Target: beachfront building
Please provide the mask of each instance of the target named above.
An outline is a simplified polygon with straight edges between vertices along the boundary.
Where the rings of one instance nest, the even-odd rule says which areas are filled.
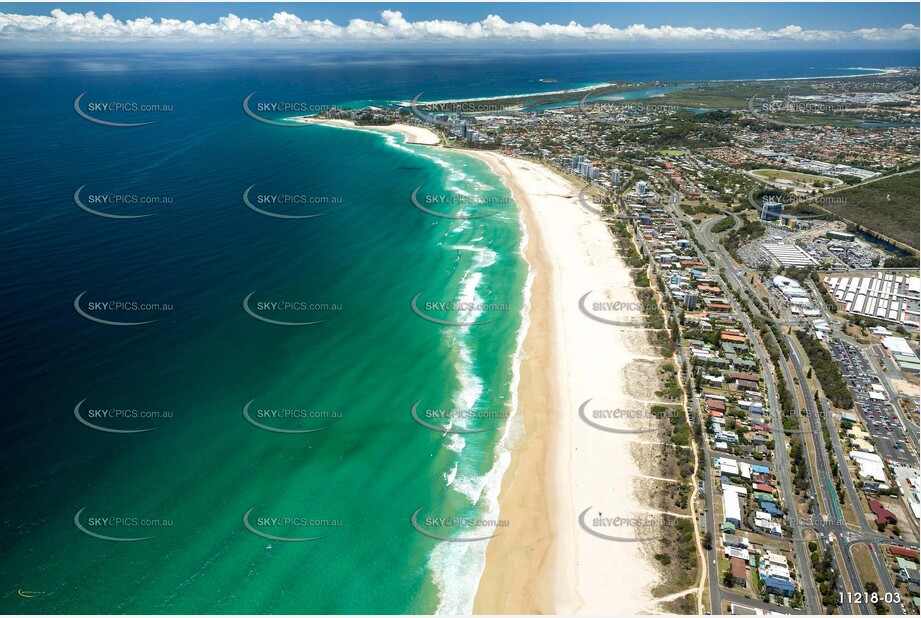
[[[769,513],[765,511],[756,511],[755,516],[754,527],[757,529],[761,529],[770,534],[778,535],[778,536],[782,535],[782,527],[780,523],[773,521],[773,516]]]
[[[726,457],[720,457],[717,461],[721,475],[735,476],[739,474],[739,469],[737,460]]]
[[[736,585],[743,587],[747,584],[747,570],[746,563],[741,558],[735,557],[731,557],[730,560],[731,570],[734,581]]]
[[[763,581],[764,586],[767,591],[773,594],[778,594],[785,597],[792,597],[796,589],[795,584],[791,581],[773,577],[766,577]]]
[[[634,230],[643,249],[676,305],[682,305],[681,326],[696,332],[685,339],[688,355],[698,382],[700,412],[705,420],[713,451],[732,456],[717,457],[711,460],[723,487],[723,530],[735,530],[741,523],[745,506],[740,499],[745,497],[756,482],[762,490],[754,504],[762,502],[771,506],[759,509],[774,519],[765,528],[775,530],[784,513],[777,503],[769,468],[741,462],[737,457],[761,458],[770,462],[771,428],[764,418],[763,380],[748,337],[735,313],[720,279],[709,272],[685,229],[674,221],[665,209],[651,205],[629,204],[630,210],[645,215],[636,224]],[[638,182],[634,190],[638,193],[641,188]]]
[[[793,581],[787,558],[775,549],[766,547],[759,561],[759,576],[765,589],[772,594],[788,597],[792,597],[796,589],[796,585]]]
[[[590,180],[597,180],[600,174],[600,169],[596,168],[588,158],[584,155],[578,155],[571,157],[570,169],[574,173]]]

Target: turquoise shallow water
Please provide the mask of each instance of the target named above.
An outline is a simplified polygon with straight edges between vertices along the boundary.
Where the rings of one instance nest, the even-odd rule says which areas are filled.
[[[36,192],[5,237],[17,259],[5,267],[30,276],[11,281],[11,292],[28,306],[6,333],[19,377],[9,435],[30,435],[30,440],[10,440],[3,470],[14,483],[3,493],[7,523],[0,577],[6,589],[43,593],[33,598],[4,596],[3,610],[21,612],[426,613],[469,605],[484,545],[443,543],[417,532],[409,521],[418,508],[423,527],[448,538],[477,532],[463,525],[426,525],[430,517],[459,517],[488,512],[500,477],[489,475],[503,424],[485,414],[509,411],[511,370],[526,272],[516,209],[506,190],[484,164],[459,154],[403,145],[403,138],[323,127],[280,129],[232,117],[196,128],[176,139],[175,129],[129,145],[109,133],[90,135],[74,149],[74,170],[59,169],[37,187],[21,181],[13,191]],[[112,191],[173,196],[170,205],[95,207],[102,212],[155,213],[144,220],[108,220],[77,209],[70,194],[85,182],[83,198]],[[414,208],[409,198],[416,186],[424,196],[491,198],[494,204],[435,204],[444,211],[496,212],[489,218],[461,221],[438,218]],[[472,410],[457,421],[469,429],[499,427],[494,431],[447,437],[414,421],[409,411],[417,400],[421,416],[428,410]],[[267,212],[323,215],[298,221],[267,217],[245,208],[241,193],[252,184],[251,201],[269,195],[303,195],[328,201],[281,206],[258,202]],[[95,304],[112,301],[168,304],[165,311],[108,311]],[[87,314],[113,321],[158,320],[140,327],[115,327],[86,320],[73,309],[74,298],[85,292],[79,305]],[[409,301],[420,292],[418,306],[437,320],[494,322],[470,327],[442,326],[413,314]],[[494,303],[498,310],[432,309],[428,304],[464,300]],[[167,412],[159,418],[103,418],[96,414],[109,409]],[[288,322],[323,321],[310,326],[286,327],[257,320],[243,309],[243,299],[252,293],[249,306],[257,315]],[[115,434],[91,429],[74,418],[74,406],[83,400],[79,415],[99,427],[150,432]],[[250,401],[250,418],[275,429],[321,431],[284,435],[247,423],[242,408]],[[246,512],[253,529],[282,538],[325,537],[314,541],[271,540],[244,527]],[[274,301],[323,306],[315,310],[273,310]],[[152,538],[130,542],[102,540],[79,531],[76,522],[91,533],[117,538]],[[429,422],[447,427],[448,416],[435,414]],[[72,146],[61,141],[46,148],[66,152]],[[113,177],[112,170],[140,170]]]
[[[0,429],[0,611],[15,613],[395,613],[469,610],[486,543],[443,543],[413,529],[409,517],[418,510],[422,529],[441,536],[483,535],[481,528],[436,521],[438,517],[494,517],[503,461],[494,457],[512,401],[513,363],[527,272],[515,205],[484,164],[455,153],[439,153],[376,134],[320,127],[278,128],[255,122],[242,113],[241,100],[254,91],[258,100],[337,104],[346,101],[432,99],[556,90],[617,79],[718,79],[842,74],[854,66],[910,65],[915,60],[901,52],[718,54],[454,54],[433,63],[429,54],[322,54],[280,57],[272,54],[159,54],[122,52],[0,53],[4,144],[0,272],[4,281],[0,346],[4,399]],[[74,114],[74,99],[83,92],[88,103],[127,102],[168,105],[171,111],[107,116],[116,121],[156,120],[154,125],[116,129],[91,123]],[[466,222],[436,218],[413,207],[409,197],[418,186],[420,197],[496,198],[491,205],[427,202],[435,210],[498,213]],[[449,421],[445,410],[472,410],[453,421],[484,432],[447,436],[412,420],[415,402],[421,415],[437,426]],[[426,316],[449,321],[490,321],[473,327],[447,327],[418,317],[409,304],[417,296]],[[460,300],[499,305],[484,312],[430,308]],[[109,326],[84,318],[74,308],[76,298],[82,312],[109,321],[155,321],[140,327]],[[82,203],[104,214],[154,216],[125,220],[96,216],[78,208],[73,196],[79,188]],[[254,205],[274,214],[322,217],[283,220],[255,212],[242,201],[248,187]],[[263,322],[243,310],[246,297],[253,312],[269,320],[319,323],[298,328]],[[105,303],[159,303],[159,310],[109,309]],[[159,203],[106,203],[105,197],[161,198]],[[99,432],[75,418],[99,427],[140,433]]]

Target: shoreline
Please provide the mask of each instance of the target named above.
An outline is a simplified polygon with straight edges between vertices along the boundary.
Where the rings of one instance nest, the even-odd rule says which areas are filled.
[[[578,189],[544,165],[491,152],[457,149],[486,163],[508,184],[528,226],[529,240],[527,258],[535,273],[531,307],[531,322],[525,342],[519,403],[528,439],[514,452],[500,491],[500,517],[516,523],[515,529],[491,540],[474,604],[475,614],[581,613],[639,613],[655,602],[650,591],[662,578],[639,543],[613,543],[592,537],[579,529],[579,514],[587,508],[626,518],[646,509],[634,495],[634,480],[643,473],[629,451],[633,434],[612,434],[592,429],[578,420],[576,410],[587,397],[598,397],[606,406],[626,408],[637,403],[616,386],[632,357],[625,332],[592,322],[579,313],[577,301],[583,292],[593,289],[623,303],[637,302],[630,286],[629,270],[618,254],[605,224],[577,206]],[[640,536],[634,528],[625,525],[623,536]]]
[[[540,96],[578,93],[615,85],[609,82],[599,82],[599,83],[567,89],[549,91],[502,95],[467,98],[449,99],[430,101],[415,101],[415,104],[423,104],[427,105],[466,102],[486,101],[508,99],[531,96]],[[409,107],[414,101],[393,101],[404,107]]]
[[[313,116],[297,116],[284,119],[289,121],[377,132],[395,132],[405,135],[410,144],[439,146],[440,141],[430,141],[424,133],[434,134],[427,129],[413,125],[397,124],[376,126],[372,125],[359,125],[349,120],[317,118]],[[866,72],[855,74],[796,77],[718,79],[683,81],[661,80],[665,83],[673,83],[679,86],[691,87],[701,83],[732,83],[819,80],[840,79],[897,74],[899,69],[889,68],[849,67],[850,70],[858,70]],[[530,92],[480,97],[445,99],[429,101],[415,101],[420,105],[445,105],[455,103],[488,101],[565,94],[578,94],[617,85],[611,82],[600,82],[595,84],[567,89],[541,92]],[[604,100],[619,100],[612,98],[618,95],[650,88],[636,82],[637,90],[630,90],[606,96]],[[394,101],[390,102],[403,107],[409,107],[412,101]],[[423,133],[417,133],[411,129],[420,129]],[[564,100],[563,105],[570,102]],[[521,111],[508,109],[507,111]]]
[[[298,116],[284,119],[294,122],[352,130],[365,131],[375,133],[395,133],[406,137],[406,145],[415,145],[438,146],[441,142],[441,138],[435,133],[427,128],[414,125],[399,124],[383,125],[358,125],[352,121],[339,119],[316,118],[311,116]]]
[[[598,324],[581,315],[576,301],[587,291],[594,291],[600,299],[637,305],[628,268],[617,252],[606,224],[577,205],[578,188],[544,165],[488,151],[449,149],[485,162],[511,191],[520,213],[523,257],[529,266],[517,351],[512,363],[520,363],[511,387],[517,405],[504,434],[496,446],[494,467],[503,458],[506,465],[497,497],[499,518],[515,523],[488,542],[484,566],[471,601],[474,614],[637,614],[656,604],[651,591],[663,578],[640,543],[602,541],[580,529],[580,514],[585,510],[628,519],[649,510],[635,494],[637,478],[644,475],[629,448],[636,434],[614,434],[593,429],[578,419],[578,406],[589,397],[608,407],[626,409],[643,405],[624,392],[625,371],[634,357],[647,353],[629,347],[630,331]],[[407,142],[438,147],[441,138],[427,127],[398,124],[378,128],[358,126],[347,120],[301,118],[293,120],[345,129],[404,135]],[[619,534],[633,538],[641,536],[636,528],[625,524]]]
[[[525,319],[519,357],[516,414],[523,437],[517,447],[509,450],[512,458],[500,484],[499,517],[517,523],[502,535],[491,540],[487,548],[485,567],[478,583],[473,605],[473,614],[495,614],[500,613],[537,614],[556,613],[552,588],[541,588],[542,581],[554,582],[550,554],[552,542],[551,513],[547,463],[550,437],[548,429],[554,420],[550,408],[558,408],[559,392],[554,387],[555,364],[551,333],[553,300],[547,249],[531,209],[523,207],[528,198],[514,178],[502,173],[488,157],[479,152],[457,149],[462,153],[484,161],[511,191],[517,204],[524,237],[523,256],[529,267],[528,313]]]
[[[853,67],[848,70],[859,70],[867,72],[854,74],[794,77],[715,79],[706,79],[686,81],[668,80],[657,80],[663,83],[672,83],[690,87],[696,84],[705,83],[732,83],[782,81],[842,79],[859,77],[887,75],[897,73],[899,69],[887,68],[875,68]],[[465,98],[444,99],[429,101],[415,101],[415,105],[445,105],[455,103],[488,101],[565,94],[575,94],[619,85],[611,82],[600,82],[591,85],[552,91],[534,92]],[[653,86],[644,86],[640,83],[625,82],[629,85],[637,85],[637,90],[643,90]],[[412,101],[395,101],[391,102],[404,107],[409,107]]]

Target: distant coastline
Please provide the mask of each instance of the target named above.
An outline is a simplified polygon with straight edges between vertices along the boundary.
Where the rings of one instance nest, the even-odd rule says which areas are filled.
[[[613,81],[615,82],[601,82],[579,87],[549,91],[536,91],[511,94],[465,98],[457,98],[434,100],[418,100],[415,104],[434,105],[445,105],[455,103],[514,99],[526,97],[548,96],[566,94],[583,93],[620,84],[628,85],[632,82]],[[703,79],[689,80],[684,82],[672,80],[657,80],[656,83],[671,84],[692,84],[704,82],[715,83],[733,83],[756,82],[820,80],[853,78],[896,73],[897,69],[885,68],[871,68],[853,67],[852,70],[861,70],[866,72],[857,74],[795,77],[757,78],[714,79]],[[392,101],[396,106],[409,107],[412,101]],[[637,82],[637,85],[644,84],[648,82]]]

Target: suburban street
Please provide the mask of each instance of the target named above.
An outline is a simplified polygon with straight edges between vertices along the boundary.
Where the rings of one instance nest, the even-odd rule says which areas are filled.
[[[821,613],[821,605],[814,580],[811,576],[810,562],[806,544],[798,521],[792,521],[793,535],[793,546],[804,592],[808,613]],[[773,469],[776,470],[785,502],[789,505],[794,504],[792,482],[788,474],[782,472],[790,469],[785,448],[775,449],[775,459],[772,463]],[[727,592],[720,589],[715,548],[708,566],[710,579],[711,605],[716,608],[720,607],[720,599],[727,599]],[[708,506],[705,523],[714,539],[718,537],[717,527],[713,517],[714,501],[712,490],[712,482],[704,483]],[[735,299],[730,296],[729,301],[742,320],[751,342],[758,341],[751,323],[737,305]],[[773,436],[777,445],[785,444],[785,438],[779,417],[774,417],[772,424]],[[765,379],[771,409],[779,409],[776,390],[773,380]],[[675,192],[670,196],[669,204],[673,221],[682,217],[676,209],[681,194]],[[770,362],[761,345],[756,345],[755,349],[763,368],[767,371],[770,366]],[[709,463],[714,455],[705,441],[703,446]],[[710,263],[708,256],[699,255],[703,263]],[[710,473],[708,464],[708,477]]]
[[[852,480],[847,472],[847,459],[837,434],[837,427],[825,398],[820,398],[821,414],[812,398],[805,397],[806,415],[810,425],[809,430],[816,438],[816,479],[827,479],[829,483],[820,483],[818,494],[822,498],[827,524],[816,527],[816,531],[823,534],[824,538],[838,543],[843,554],[844,570],[847,574],[851,590],[862,591],[863,587],[855,565],[850,553],[850,543],[854,536],[852,532],[838,523],[844,521],[838,499],[830,483],[831,475],[823,440],[820,418],[825,421],[835,455],[843,471],[842,480],[850,502],[858,513],[861,534],[871,536],[877,541],[870,552],[886,593],[895,593],[878,541],[888,539],[872,531],[862,514],[863,509]],[[736,268],[732,266],[727,255],[714,239],[711,230],[717,219],[713,219],[700,227],[704,243],[713,253],[716,259],[723,266],[727,281],[736,291],[742,291],[750,309],[755,316],[761,314],[749,296],[745,279],[739,277]],[[789,359],[794,369],[798,383],[802,385],[807,383],[803,359],[800,354],[798,340],[785,332],[784,338],[791,352]],[[865,604],[859,604],[856,612],[868,614],[875,613]],[[895,615],[905,614],[901,606],[892,603],[892,610]],[[781,351],[781,365],[786,373],[786,364]],[[792,376],[786,375],[787,384],[793,386]],[[778,465],[777,470],[785,469]]]

